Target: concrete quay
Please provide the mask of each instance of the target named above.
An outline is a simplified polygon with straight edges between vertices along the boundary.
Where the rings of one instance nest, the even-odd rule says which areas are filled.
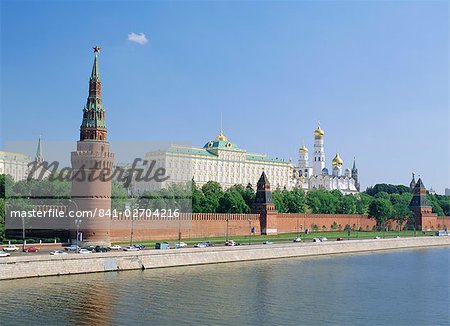
[[[21,278],[115,271],[145,269],[232,262],[299,257],[339,254],[364,252],[399,249],[441,246],[450,246],[450,235],[441,237],[428,237],[408,238],[332,241],[320,243],[290,243],[266,245],[256,244],[249,246],[227,247],[192,248],[164,250],[147,250],[135,252],[123,252],[95,253],[87,255],[76,254],[57,256],[44,255],[28,256],[21,256],[0,258],[0,280]]]

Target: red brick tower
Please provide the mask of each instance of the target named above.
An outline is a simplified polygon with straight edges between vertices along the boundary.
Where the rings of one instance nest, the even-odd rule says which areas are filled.
[[[256,214],[260,214],[260,222],[261,234],[273,235],[277,235],[277,212],[272,200],[272,194],[270,188],[270,184],[264,170],[257,184],[257,188],[253,211]]]
[[[437,216],[436,214],[432,213],[432,207],[428,205],[426,195],[426,189],[420,177],[413,189],[413,197],[409,205],[409,206],[415,217],[415,225],[416,229],[420,229],[424,231],[431,229],[431,227],[435,225]]]
[[[94,49],[95,57],[89,84],[89,95],[83,111],[83,117],[80,129],[80,139],[77,143],[77,150],[71,153],[71,162],[73,171],[72,192],[72,198],[75,203],[76,209],[86,215],[76,218],[81,221],[80,226],[83,244],[110,244],[111,183],[109,179],[114,160],[114,154],[109,151],[109,144],[106,140],[107,132],[105,121],[105,112],[102,104],[100,76],[98,66],[98,54],[100,49],[97,45]]]

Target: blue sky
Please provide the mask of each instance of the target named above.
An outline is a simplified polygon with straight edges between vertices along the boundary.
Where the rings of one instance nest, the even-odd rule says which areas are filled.
[[[78,139],[82,108],[87,96],[88,80],[93,60],[92,46],[99,44],[102,48],[100,59],[104,104],[107,110],[108,137],[112,141],[155,140],[178,140],[200,146],[216,136],[220,127],[220,116],[222,111],[224,132],[237,145],[250,151],[297,160],[297,152],[303,141],[312,150],[313,132],[319,119],[326,134],[325,142],[328,165],[338,150],[347,167],[356,156],[363,188],[378,182],[409,184],[411,171],[421,174],[427,187],[431,186],[440,192],[450,186],[449,157],[449,4],[445,1],[285,2],[244,2],[232,1],[210,2],[166,2],[72,1],[50,2],[1,1],[1,149],[9,140],[34,141],[41,130],[44,140],[74,141]],[[128,41],[131,32],[145,34],[149,42],[144,44]]]

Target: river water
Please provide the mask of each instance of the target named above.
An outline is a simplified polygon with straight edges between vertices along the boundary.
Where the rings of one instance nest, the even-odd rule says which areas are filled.
[[[450,247],[440,248],[395,251],[323,257],[286,259],[148,270],[104,273],[5,281],[0,281],[0,325],[176,325],[420,325],[450,325]]]

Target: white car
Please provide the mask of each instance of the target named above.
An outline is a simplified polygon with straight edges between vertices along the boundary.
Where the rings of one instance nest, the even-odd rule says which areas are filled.
[[[18,251],[19,249],[18,247],[12,244],[8,245],[7,247],[3,248],[3,251]]]
[[[230,241],[226,241],[225,244],[227,246],[236,246],[236,242],[233,240],[228,240]]]
[[[6,257],[10,256],[10,253],[6,252],[0,252],[0,257]]]
[[[140,249],[134,246],[128,246],[123,249],[125,251],[139,251]]]
[[[274,242],[269,241],[264,241],[263,244],[268,245],[274,244],[272,243]]]
[[[317,238],[313,238],[313,240],[311,241],[316,242],[322,242],[321,239]]]
[[[326,237],[322,237],[321,239],[320,237],[321,242],[324,242],[328,240]]]
[[[67,251],[76,251],[80,249],[80,247],[76,245],[72,245],[68,247],[63,248]]]
[[[80,249],[78,253],[81,254],[91,254],[92,252],[86,249]]]
[[[184,242],[180,242],[177,244],[179,248],[187,247],[187,244]]]
[[[298,242],[302,242],[302,240],[299,236],[297,239],[296,237],[293,241],[293,242],[298,243]]]
[[[52,252],[51,250],[50,255],[67,255],[67,253],[63,251],[57,250],[53,251]]]
[[[112,250],[120,250],[123,248],[119,245],[115,245],[108,247]]]

